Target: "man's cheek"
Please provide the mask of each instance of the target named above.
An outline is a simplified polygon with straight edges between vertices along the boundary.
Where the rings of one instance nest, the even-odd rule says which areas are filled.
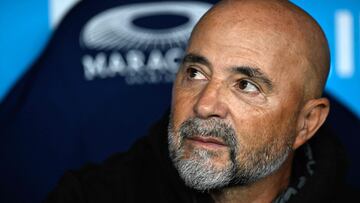
[[[174,130],[178,131],[182,123],[193,116],[191,104],[187,103],[183,100],[176,100],[174,103],[172,110],[172,120],[174,128]]]

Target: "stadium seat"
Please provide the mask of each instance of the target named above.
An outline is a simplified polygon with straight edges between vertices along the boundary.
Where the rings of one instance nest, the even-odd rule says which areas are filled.
[[[211,1],[149,1],[129,0],[125,1],[107,0],[99,2],[86,0],[76,5],[63,20],[53,35],[44,52],[15,85],[0,105],[0,155],[1,165],[0,202],[40,202],[54,186],[62,174],[67,170],[77,168],[88,162],[99,162],[114,152],[126,150],[136,138],[145,134],[148,128],[155,121],[169,108],[171,96],[171,84],[193,26],[200,17],[211,5]]]
[[[114,152],[126,150],[136,139],[144,134],[153,122],[160,118],[170,105],[172,81],[186,45],[188,37],[194,24],[199,18],[215,1],[156,1],[128,0],[124,1],[108,0],[101,1],[85,0],[75,6],[64,19],[56,30],[43,53],[21,78],[0,105],[0,180],[0,202],[40,202],[53,187],[66,170],[78,168],[88,162],[100,162]],[[334,104],[327,125],[334,130],[349,149],[350,159],[355,160],[359,151],[355,145],[359,140],[357,133],[360,127],[358,118],[333,98]],[[358,182],[360,177],[354,172],[359,170],[359,163],[352,165],[351,181],[355,176]]]

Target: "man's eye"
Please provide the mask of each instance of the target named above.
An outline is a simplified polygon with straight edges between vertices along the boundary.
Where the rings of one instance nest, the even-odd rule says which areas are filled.
[[[201,80],[205,80],[206,78],[201,72],[196,69],[192,68],[188,68],[187,70],[187,74],[190,79]]]
[[[249,93],[256,93],[260,92],[259,88],[255,85],[249,81],[245,80],[240,80],[238,84],[238,88],[243,91]]]

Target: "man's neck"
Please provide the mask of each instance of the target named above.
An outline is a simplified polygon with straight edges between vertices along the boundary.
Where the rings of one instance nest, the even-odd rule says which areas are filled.
[[[246,186],[237,186],[226,188],[216,192],[212,192],[211,195],[215,202],[218,203],[258,203],[271,202],[283,191],[288,187],[291,173],[291,167],[292,163],[293,155],[290,155],[287,160],[282,166],[282,167],[272,174],[250,185]]]

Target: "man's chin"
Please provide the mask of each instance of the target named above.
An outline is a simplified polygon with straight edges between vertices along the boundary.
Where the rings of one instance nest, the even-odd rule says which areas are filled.
[[[232,181],[233,174],[233,167],[225,164],[216,163],[210,159],[205,160],[199,157],[193,157],[190,159],[184,159],[178,160],[175,164],[175,166],[179,172],[180,176],[188,187],[201,191],[206,191],[218,189],[225,187]]]
[[[231,181],[234,173],[234,168],[232,162],[223,158],[225,154],[216,152],[212,150],[205,149],[200,147],[196,147],[198,148],[185,149],[178,151],[177,155],[177,159],[173,159],[174,164],[185,184],[191,188],[201,191],[207,191],[224,187],[228,185]]]

